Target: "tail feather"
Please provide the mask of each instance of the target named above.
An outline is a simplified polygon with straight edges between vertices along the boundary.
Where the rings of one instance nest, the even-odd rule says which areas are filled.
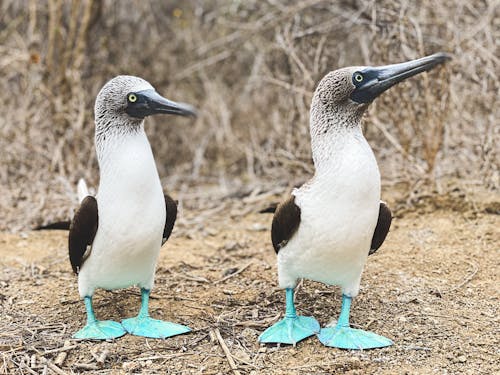
[[[34,228],[36,230],[69,230],[71,224],[71,220],[63,220],[61,221],[53,222],[48,224],[40,225]],[[77,189],[77,193],[78,199],[80,204],[87,196],[91,195],[84,179],[82,178],[78,180]]]
[[[84,200],[83,199],[89,195],[90,195],[87,185],[84,179],[82,178],[80,178],[78,182],[77,187],[78,199],[80,203]]]

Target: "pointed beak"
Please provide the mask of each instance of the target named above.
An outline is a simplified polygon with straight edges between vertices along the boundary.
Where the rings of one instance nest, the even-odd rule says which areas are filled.
[[[196,117],[197,115],[196,110],[191,105],[183,103],[177,103],[167,99],[158,94],[155,90],[145,90],[134,93],[135,97],[135,102],[129,102],[126,111],[131,117],[143,118],[150,115],[159,114],[171,114],[175,115]]]
[[[359,83],[353,78],[353,82],[356,87],[350,96],[353,101],[360,103],[369,103],[382,93],[398,83],[410,77],[425,71],[429,71],[438,65],[442,64],[451,59],[451,56],[445,53],[438,53],[412,61],[378,67],[371,67],[361,70],[353,75],[354,78],[359,72],[363,78]]]

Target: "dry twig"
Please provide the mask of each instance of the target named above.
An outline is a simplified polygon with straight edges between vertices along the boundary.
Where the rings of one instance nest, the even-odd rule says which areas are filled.
[[[241,273],[253,264],[252,260],[251,262],[240,268],[236,271],[218,280],[213,282],[213,284],[217,284],[225,281]]]
[[[232,369],[234,375],[241,375],[241,374],[238,370],[231,353],[230,352],[223,338],[222,337],[218,328],[214,329],[215,336],[217,339],[226,357],[231,369]]]

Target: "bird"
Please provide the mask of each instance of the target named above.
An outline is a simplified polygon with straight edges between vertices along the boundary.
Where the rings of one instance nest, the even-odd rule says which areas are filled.
[[[347,67],[329,72],[321,80],[314,91],[310,112],[310,131],[312,155],[315,172],[312,178],[299,187],[292,190],[291,195],[276,208],[271,227],[272,244],[277,255],[278,280],[280,288],[285,289],[286,307],[284,318],[265,330],[259,337],[259,342],[270,343],[294,344],[310,336],[317,335],[322,345],[346,349],[369,349],[389,346],[394,343],[389,339],[374,333],[352,328],[348,322],[352,299],[358,295],[363,268],[369,254],[375,252],[383,243],[388,233],[392,219],[391,209],[380,200],[381,192],[380,172],[373,152],[363,134],[361,126],[362,117],[371,102],[381,94],[399,82],[424,71],[428,71],[450,59],[448,54],[440,52],[423,58],[401,63],[376,67],[364,66]],[[294,290],[299,280],[303,278],[340,287],[342,292],[341,312],[335,326],[322,328],[314,317],[298,316],[294,304]]]
[[[177,215],[177,205],[169,195],[164,195],[151,147],[144,129],[145,117],[157,114],[170,114],[182,116],[196,116],[195,108],[187,104],[173,102],[163,97],[145,80],[136,76],[120,75],[108,81],[98,93],[95,103],[95,145],[100,174],[96,197],[89,195],[84,181],[78,183],[78,194],[81,202],[71,222],[68,238],[69,259],[73,270],[78,276],[78,291],[85,304],[87,316],[86,325],[72,336],[77,339],[103,340],[116,338],[128,333],[139,336],[155,338],[164,338],[191,331],[188,326],[154,319],[149,316],[148,307],[150,293],[154,283],[155,269],[161,245],[170,237]],[[120,322],[97,320],[92,305],[92,296],[97,288],[112,290],[124,288],[138,285],[141,289],[141,306],[138,315]]]

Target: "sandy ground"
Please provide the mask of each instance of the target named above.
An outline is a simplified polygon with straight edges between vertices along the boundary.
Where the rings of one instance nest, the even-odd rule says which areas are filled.
[[[74,373],[217,374],[323,374],[341,373],[362,374],[500,374],[498,294],[499,233],[500,217],[497,213],[443,210],[419,210],[395,219],[388,238],[378,253],[370,257],[364,273],[360,295],[354,300],[351,319],[356,326],[382,334],[394,340],[395,345],[389,348],[367,351],[347,351],[323,347],[315,336],[301,342],[295,348],[258,345],[257,337],[265,328],[281,318],[284,308],[284,293],[277,288],[275,258],[269,239],[269,231],[272,215],[251,213],[236,217],[229,206],[193,231],[185,231],[186,222],[175,229],[172,237],[162,250],[150,312],[155,317],[189,325],[193,333],[164,340],[145,339],[128,335],[111,342],[78,342],[69,338],[85,321],[84,307],[77,294],[76,278],[72,275],[67,256],[65,231],[44,231],[15,234],[0,233],[0,297],[2,316],[0,323],[0,374]],[[297,310],[304,315],[314,315],[323,326],[338,316],[340,305],[339,289],[304,280],[297,293]],[[131,289],[113,292],[99,291],[94,298],[98,318],[119,320],[136,314],[139,306],[139,290]],[[229,357],[235,362],[236,370],[230,368]],[[224,343],[231,354],[226,354],[223,349]]]

